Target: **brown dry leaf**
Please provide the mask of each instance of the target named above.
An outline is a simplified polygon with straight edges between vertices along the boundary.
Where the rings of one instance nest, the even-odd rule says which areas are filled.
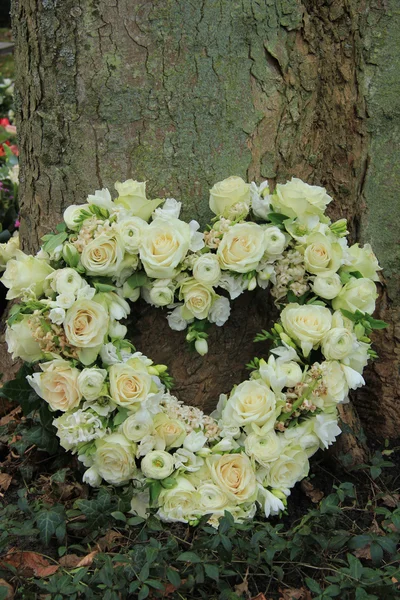
[[[363,558],[369,560],[371,560],[370,544],[367,544],[367,545],[361,548],[356,549],[353,553],[357,558]]]
[[[381,499],[384,505],[385,505],[390,508],[396,508],[398,505],[400,501],[400,494],[393,493],[389,493],[389,494],[384,495]]]
[[[93,562],[95,556],[97,555],[98,551],[99,550],[95,550],[93,551],[81,559],[76,566],[79,567],[90,566]]]
[[[70,555],[65,555],[59,559],[59,562],[60,566],[67,568],[74,568],[77,566],[81,559],[82,558],[75,554],[68,554]]]
[[[279,589],[279,591],[282,595],[281,600],[312,600],[312,597],[310,591],[303,587],[299,589],[297,588],[289,588],[285,590]]]
[[[321,490],[314,488],[314,487],[311,482],[307,480],[303,480],[301,483],[301,487],[302,491],[306,494],[306,496],[310,498],[312,502],[317,504],[321,501],[324,496],[324,494]]]
[[[18,406],[9,413],[1,418],[0,421],[0,426],[2,426],[6,425],[13,420],[15,420],[15,418],[22,410],[21,406]]]
[[[116,546],[123,540],[124,536],[117,532],[113,530],[109,530],[106,535],[101,538],[97,541],[97,545],[102,552],[109,551]]]
[[[12,585],[10,584],[5,580],[0,578],[0,588],[5,589],[7,589],[7,594],[5,598],[5,600],[12,600],[14,597],[14,589]]]
[[[12,480],[12,476],[6,473],[0,473],[0,489],[6,492],[10,485]]]
[[[234,591],[236,595],[240,596],[243,594],[247,594],[245,595],[250,596],[248,586],[248,578],[249,568],[247,568],[244,578],[242,582],[242,583],[235,585]]]
[[[251,600],[267,600],[264,594],[262,593],[260,593],[256,596],[251,598]]]
[[[38,577],[47,577],[55,573],[59,568],[59,564],[51,564],[48,560],[38,553],[27,551],[20,551],[10,550],[8,554],[1,560],[0,564],[6,567],[5,563],[12,565],[23,575],[27,577],[34,575]]]

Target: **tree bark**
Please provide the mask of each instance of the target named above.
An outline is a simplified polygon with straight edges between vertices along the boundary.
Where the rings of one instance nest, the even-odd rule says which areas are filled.
[[[395,0],[386,3],[373,0],[81,0],[14,0],[13,13],[18,73],[16,87],[21,169],[21,234],[26,251],[38,250],[40,237],[54,227],[67,205],[84,202],[89,192],[128,178],[147,180],[150,195],[175,197],[183,202],[185,218],[197,218],[204,226],[209,218],[208,190],[213,183],[232,174],[255,180],[267,178],[273,183],[295,176],[326,187],[335,200],[330,209],[331,218],[347,217],[352,240],[372,241],[386,274],[392,274],[396,239],[392,225],[384,244],[378,222],[393,219],[395,188],[382,176],[377,190],[376,172],[389,147],[400,154],[398,141],[390,127],[383,100],[374,96],[374,86],[384,87],[389,48],[394,56],[391,39],[373,34],[386,31],[389,22],[396,37]],[[232,317],[224,328],[211,330],[210,353],[205,359],[188,353],[182,334],[171,333],[161,311],[147,307],[133,308],[136,322],[132,330],[134,342],[153,359],[168,363],[177,381],[177,393],[185,402],[213,408],[220,394],[245,377],[243,365],[262,350],[252,343],[255,332],[268,326],[274,314],[268,294],[260,292],[235,301]],[[386,288],[383,281],[379,316],[390,321],[390,329],[376,336],[381,361],[367,371],[368,386],[355,397],[365,428],[376,437],[396,435],[400,423],[395,396],[399,389],[395,329],[398,324],[398,279]],[[385,197],[391,199],[386,211],[382,203],[382,191],[385,185]],[[393,98],[392,116],[396,115],[398,99]],[[385,143],[378,141],[385,126]],[[393,167],[388,154],[386,171]]]

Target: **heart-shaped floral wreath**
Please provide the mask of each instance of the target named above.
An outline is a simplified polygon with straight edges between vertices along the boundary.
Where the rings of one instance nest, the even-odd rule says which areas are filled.
[[[7,299],[21,298],[11,309],[6,337],[10,352],[27,362],[38,362],[41,370],[28,377],[29,383],[55,414],[54,424],[62,446],[78,456],[87,469],[82,479],[95,487],[103,481],[116,486],[131,485],[133,511],[142,515],[153,506],[162,520],[195,523],[206,514],[214,526],[227,510],[239,521],[253,517],[259,504],[267,517],[283,510],[292,486],[308,474],[310,456],[331,444],[339,433],[337,405],[347,399],[349,390],[365,384],[361,373],[370,357],[375,357],[369,337],[371,330],[385,325],[371,317],[375,307],[378,264],[369,244],[348,246],[345,219],[332,223],[324,212],[331,199],[323,188],[307,184],[295,178],[270,193],[267,182],[246,184],[240,177],[229,177],[210,189],[210,207],[216,216],[205,234],[198,232],[199,223],[179,220],[181,204],[172,198],[147,200],[144,184],[131,180],[114,184],[119,196],[114,201],[106,188],[88,197],[86,204],[67,207],[57,233],[44,236],[44,245],[35,257],[16,249],[13,239],[3,251],[9,258],[2,281],[8,290]],[[281,313],[271,332],[263,331],[257,339],[270,339],[274,346],[268,359],[253,359],[251,377],[233,388],[229,395],[221,395],[216,411],[209,416],[171,395],[167,366],[155,364],[125,339],[127,328],[119,322],[131,312],[128,302],[143,297],[149,304],[170,309],[167,319],[173,330],[188,330],[186,338],[201,355],[207,352],[205,324],[223,325],[230,315],[230,301],[246,290],[269,286]]]

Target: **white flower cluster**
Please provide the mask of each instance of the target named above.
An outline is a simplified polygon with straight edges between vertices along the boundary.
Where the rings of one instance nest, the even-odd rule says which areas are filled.
[[[45,236],[43,249],[34,257],[20,251],[15,237],[0,249],[9,299],[21,299],[11,310],[6,336],[10,352],[28,362],[38,362],[40,369],[28,377],[29,383],[55,414],[54,421],[62,447],[78,455],[87,469],[83,479],[90,484],[132,485],[132,510],[144,515],[150,505],[157,508],[160,519],[196,524],[205,513],[215,527],[226,509],[239,521],[253,517],[258,504],[268,517],[283,511],[290,489],[309,472],[309,458],[320,448],[327,448],[340,432],[337,422],[337,404],[347,401],[349,391],[364,384],[362,372],[372,352],[369,332],[385,325],[370,316],[374,312],[379,266],[370,246],[347,245],[345,220],[331,223],[324,211],[331,199],[324,189],[293,179],[270,194],[268,184],[248,184],[238,177],[230,177],[211,188],[209,205],[216,215],[211,228],[202,235],[195,220],[188,224],[179,219],[180,204],[174,200],[146,200],[145,184],[130,180],[115,186],[119,195],[113,201],[108,190],[97,191],[84,205],[68,207],[56,234]],[[229,395],[221,395],[216,411],[211,416],[174,398],[165,388],[170,379],[165,365],[156,365],[126,340],[126,326],[120,323],[131,311],[128,302],[141,296],[152,305],[170,307],[169,325],[180,331],[191,325],[187,336],[201,355],[207,352],[206,333],[197,325],[205,320],[222,327],[230,313],[230,302],[223,290],[233,299],[247,289],[265,288],[270,280],[277,304],[282,307],[279,322],[261,336],[275,344],[268,359],[255,359],[251,377],[233,388]]]

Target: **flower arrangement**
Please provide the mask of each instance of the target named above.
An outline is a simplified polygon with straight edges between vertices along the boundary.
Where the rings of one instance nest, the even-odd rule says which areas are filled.
[[[145,184],[131,180],[114,184],[118,195],[114,201],[106,188],[88,197],[86,204],[67,207],[56,233],[45,235],[43,246],[36,256],[28,256],[14,246],[9,250],[2,282],[8,289],[7,298],[21,300],[10,310],[6,338],[12,356],[38,363],[39,370],[28,377],[29,383],[55,414],[54,424],[62,446],[77,455],[87,469],[83,480],[96,487],[103,481],[116,486],[130,486],[133,511],[143,515],[152,506],[162,520],[196,524],[205,514],[215,527],[226,510],[238,521],[252,518],[260,505],[267,517],[283,511],[291,488],[308,473],[310,457],[320,448],[327,448],[339,434],[337,404],[347,401],[349,391],[364,384],[362,372],[369,358],[376,358],[369,336],[372,329],[386,326],[371,316],[375,307],[379,266],[370,246],[348,245],[345,219],[332,223],[324,212],[331,199],[324,188],[307,184],[295,178],[270,192],[267,182],[248,184],[239,177],[229,177],[210,189],[210,207],[217,217],[203,235],[196,220],[187,223],[179,219],[181,204],[172,198],[147,200]],[[128,302],[143,297],[149,304],[169,309],[168,321],[172,329],[188,330],[186,337],[201,355],[207,352],[206,322],[222,326],[229,317],[230,302],[246,290],[269,287],[282,313],[270,332],[264,331],[256,338],[273,342],[270,357],[252,360],[250,378],[234,387],[228,395],[221,394],[216,411],[209,416],[177,399],[170,392],[171,382],[166,365],[156,365],[126,340],[127,328],[121,321],[131,312]]]

